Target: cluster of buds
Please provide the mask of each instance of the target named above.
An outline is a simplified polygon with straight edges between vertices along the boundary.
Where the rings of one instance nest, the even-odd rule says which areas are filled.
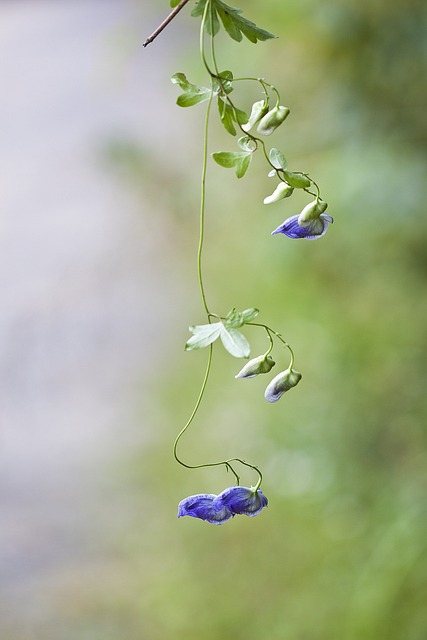
[[[257,123],[257,132],[265,136],[270,135],[282,124],[289,114],[290,112],[289,108],[282,106],[278,104],[270,110],[268,108],[268,104],[267,100],[262,100],[254,103],[247,124],[242,125],[242,129],[248,133]]]
[[[285,392],[298,384],[302,377],[302,374],[296,371],[291,364],[286,370],[276,375],[266,388],[264,395],[267,401],[272,403],[278,401]],[[260,374],[268,373],[276,363],[266,353],[253,359],[248,362],[235,377],[238,378],[252,378]]]

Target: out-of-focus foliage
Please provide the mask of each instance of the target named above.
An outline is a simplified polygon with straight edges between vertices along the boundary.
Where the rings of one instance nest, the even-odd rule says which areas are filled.
[[[283,89],[292,112],[283,130],[283,150],[293,167],[301,160],[318,179],[336,222],[325,237],[314,244],[270,235],[270,231],[299,209],[285,200],[266,208],[261,202],[272,186],[265,175],[258,174],[255,160],[243,182],[211,162],[206,253],[206,284],[212,307],[217,311],[254,306],[261,308],[261,319],[279,328],[296,349],[296,367],[305,375],[299,386],[272,407],[263,400],[264,380],[233,380],[240,365],[219,350],[215,352],[212,385],[191,436],[182,440],[182,456],[192,462],[220,459],[241,450],[265,471],[264,490],[270,506],[254,519],[239,517],[219,528],[191,519],[175,520],[176,504],[187,495],[204,491],[218,493],[233,481],[221,470],[185,471],[174,465],[169,449],[197,394],[207,354],[176,351],[153,391],[151,428],[155,434],[151,447],[122,463],[135,509],[119,547],[122,574],[97,595],[99,603],[85,613],[92,634],[80,638],[104,638],[97,625],[101,617],[126,640],[209,640],[254,639],[283,640],[424,640],[427,633],[427,563],[426,526],[427,321],[426,182],[426,4],[417,0],[262,1],[240,0],[247,16],[280,36],[280,40],[255,46],[225,43],[226,55],[236,56],[241,70],[249,63]],[[182,241],[182,260],[196,260],[198,198],[195,192],[185,214],[175,215],[171,204],[170,224]],[[189,324],[199,323],[195,278],[188,281],[196,290]],[[191,194],[199,172],[191,168],[183,178]],[[149,179],[165,188],[163,171],[152,173]],[[177,127],[184,127],[182,111],[176,110]],[[222,136],[219,126],[211,133],[215,152],[215,136]],[[182,349],[188,334],[183,326]],[[254,355],[266,345],[254,345]]]

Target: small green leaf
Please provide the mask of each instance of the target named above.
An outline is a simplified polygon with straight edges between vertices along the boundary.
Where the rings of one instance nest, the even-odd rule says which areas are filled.
[[[269,157],[270,161],[276,169],[281,169],[286,170],[287,168],[287,163],[286,159],[282,153],[276,148],[271,148],[271,149],[269,153]]]
[[[193,335],[190,337],[185,346],[185,350],[194,350],[206,347],[215,341],[220,336],[223,325],[221,322],[220,322],[203,325],[190,326],[189,329]]]
[[[241,178],[244,176],[248,169],[250,165],[252,157],[252,153],[248,153],[242,157],[236,165],[236,174],[237,178]]]
[[[235,167],[236,174],[238,178],[243,177],[249,167],[252,155],[252,152],[217,152],[212,154],[214,161],[221,166],[226,168],[230,168]]]
[[[286,181],[289,185],[295,188],[306,188],[310,187],[311,183],[310,179],[303,174],[299,173],[295,173],[285,170],[283,173]]]
[[[183,91],[188,92],[197,92],[200,88],[189,82],[185,74],[181,72],[173,74],[170,81],[174,84],[178,84]]]
[[[229,329],[223,324],[220,336],[224,347],[231,355],[237,358],[248,358],[250,354],[250,346],[245,336],[241,332],[236,329],[231,328]]]
[[[227,132],[234,136],[236,134],[236,130],[233,123],[233,110],[225,101],[218,97],[218,109],[221,121]]]
[[[182,93],[177,99],[176,104],[181,107],[189,107],[208,100],[210,97],[211,93],[210,89],[205,92],[191,93],[190,92]]]
[[[171,78],[172,83],[177,85],[185,92],[179,96],[177,100],[177,104],[182,107],[189,107],[209,99],[212,93],[211,89],[204,87],[199,87],[189,82],[184,73],[179,72],[173,75]]]
[[[177,6],[181,0],[170,0],[170,5],[172,8]]]
[[[216,152],[212,154],[213,159],[221,166],[226,168],[230,168],[235,166],[239,159],[242,154],[241,152]]]

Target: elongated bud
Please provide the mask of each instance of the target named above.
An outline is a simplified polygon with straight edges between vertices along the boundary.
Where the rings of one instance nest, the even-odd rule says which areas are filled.
[[[255,102],[252,107],[251,113],[248,121],[246,124],[242,125],[242,129],[247,132],[256,124],[260,121],[263,116],[267,113],[268,109],[268,103],[264,100],[260,100],[262,101]]]
[[[263,135],[270,135],[286,118],[289,115],[290,111],[287,107],[281,106],[276,106],[271,110],[263,116],[257,128],[258,132]]]
[[[265,391],[265,396],[266,400],[272,403],[278,401],[283,394],[290,389],[298,384],[302,377],[302,374],[293,369],[290,368],[280,373],[270,382]]]
[[[290,196],[293,193],[294,189],[289,185],[285,182],[280,182],[273,193],[269,196],[264,199],[264,204],[269,204]]]
[[[256,376],[260,374],[267,373],[271,370],[275,363],[271,358],[265,355],[262,355],[250,360],[241,370],[234,378],[251,378]]]
[[[318,220],[320,216],[326,209],[328,205],[325,201],[320,201],[316,199],[308,204],[301,212],[298,218],[298,224],[302,227],[307,226],[314,221]]]

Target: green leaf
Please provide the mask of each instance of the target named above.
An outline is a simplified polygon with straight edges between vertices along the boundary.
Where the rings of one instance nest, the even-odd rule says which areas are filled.
[[[242,41],[242,35],[241,31],[235,23],[235,22],[229,13],[225,11],[220,11],[220,17],[225,30],[232,39],[238,42]]]
[[[242,178],[245,174],[249,168],[252,157],[251,153],[244,155],[236,165],[236,174],[237,178]]]
[[[232,135],[236,135],[236,131],[234,123],[245,124],[248,120],[247,114],[243,111],[234,107],[231,107],[226,101],[219,97],[218,98],[218,109],[221,121],[228,133]]]
[[[236,134],[236,130],[233,123],[233,110],[225,101],[218,97],[218,109],[221,121],[227,132],[234,136]]]
[[[248,358],[250,354],[250,346],[245,336],[241,332],[236,329],[228,328],[223,324],[220,336],[223,346],[231,355],[237,358]]]
[[[178,84],[183,91],[188,92],[196,92],[201,89],[197,86],[189,82],[185,74],[181,72],[178,72],[171,76],[171,82],[174,84]]]
[[[196,17],[202,16],[204,12],[205,7],[207,0],[199,0],[197,1],[195,6],[191,12],[191,16]]]
[[[269,157],[270,161],[276,169],[281,169],[286,170],[287,168],[287,163],[286,159],[282,153],[276,148],[271,148],[270,152],[269,153]]]
[[[220,17],[225,30],[231,38],[239,42],[242,40],[242,34],[253,43],[257,43],[258,40],[263,41],[277,37],[269,32],[256,26],[255,24],[240,15],[242,11],[239,9],[231,7],[220,0],[213,0],[213,4],[216,9],[216,11]]]
[[[172,8],[177,6],[180,2],[182,0],[170,0],[170,5]]]
[[[184,73],[178,72],[171,77],[172,84],[177,84],[184,92],[177,99],[178,106],[185,107],[189,107],[209,99],[212,93],[211,89],[204,87],[199,87],[189,82]]]
[[[288,171],[284,171],[284,177],[287,183],[291,186],[295,188],[306,188],[310,187],[311,183],[310,179],[303,174],[299,173],[295,173]]]
[[[206,347],[215,341],[220,336],[223,326],[222,322],[218,322],[202,325],[190,326],[188,330],[193,334],[187,342],[185,346],[185,350],[194,350]]]
[[[230,168],[235,167],[236,174],[238,178],[243,177],[249,167],[252,156],[252,152],[217,152],[212,154],[214,161],[221,166],[226,168]]]

